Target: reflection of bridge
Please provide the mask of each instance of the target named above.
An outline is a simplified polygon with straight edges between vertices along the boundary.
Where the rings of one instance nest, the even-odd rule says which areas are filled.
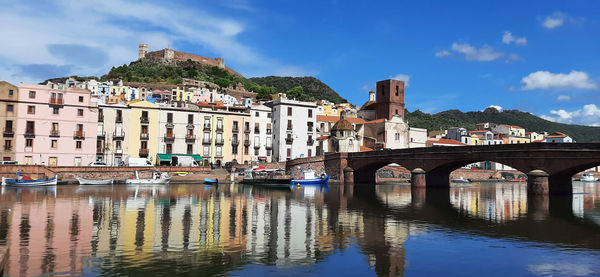
[[[449,176],[451,172],[465,165],[482,161],[492,161],[507,165],[528,174],[528,193],[533,194],[572,194],[571,178],[574,174],[595,166],[600,165],[600,143],[563,143],[559,144],[543,143],[534,144],[517,144],[474,146],[454,147],[436,147],[375,151],[365,152],[328,154],[323,159],[326,170],[333,176],[338,176],[340,182],[347,184],[357,183],[368,184],[374,184],[376,180],[376,170],[390,163],[396,163],[405,167],[413,172],[413,186],[442,187],[449,187]]]

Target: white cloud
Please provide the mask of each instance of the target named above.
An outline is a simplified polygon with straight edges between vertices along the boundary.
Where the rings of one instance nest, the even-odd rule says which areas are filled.
[[[551,29],[557,28],[564,25],[565,21],[568,21],[573,20],[565,14],[560,12],[556,12],[551,15],[546,16],[542,21],[542,25],[544,28]]]
[[[442,50],[435,53],[436,58],[437,57],[441,57],[450,56],[451,54],[452,53],[447,50]]]
[[[555,110],[550,110],[548,115],[542,115],[541,117],[545,119],[550,121],[571,124],[575,124],[595,126],[600,126],[600,109],[594,104],[588,104],[579,109],[568,111],[563,109]]]
[[[362,91],[367,91],[374,90],[374,86],[372,84],[368,83],[366,84],[365,84],[361,87],[358,89]]]
[[[411,78],[411,76],[404,74],[396,74],[398,75],[388,77],[391,79],[402,81],[404,81],[405,85],[405,87],[409,87],[409,83]]]
[[[502,111],[503,108],[501,106],[497,105],[491,105],[486,108],[493,108],[499,111]]]
[[[598,89],[598,85],[592,80],[586,72],[574,70],[567,74],[563,73],[553,73],[546,71],[539,71],[531,73],[529,75],[522,78],[521,83],[525,85],[520,88],[523,90],[533,90],[540,89],[538,90],[559,89],[576,89],[593,90]]]
[[[525,45],[527,44],[527,40],[526,37],[514,37],[510,31],[505,31],[503,34],[502,38],[502,42],[505,44],[510,44],[514,42],[517,45]]]
[[[3,77],[15,83],[19,81],[37,82],[41,80],[17,69],[30,65],[70,67],[69,74],[88,75],[99,75],[107,72],[110,67],[124,64],[137,59],[137,43],[148,43],[151,51],[167,47],[176,48],[176,45],[186,45],[195,50],[189,51],[206,56],[219,56],[225,58],[228,65],[234,65],[236,70],[249,75],[256,72],[271,74],[282,72],[300,74],[304,71],[293,65],[287,65],[263,55],[258,51],[241,42],[239,36],[245,32],[247,23],[242,20],[188,5],[182,5],[159,1],[147,3],[118,0],[94,0],[88,1],[64,0],[53,2],[43,2],[39,1],[2,1],[0,12],[0,26],[12,26],[0,29],[3,39],[12,43],[0,43],[0,72],[12,72],[9,76]],[[104,59],[92,65],[75,64],[72,60],[56,54],[49,50],[50,45],[70,46],[76,49],[100,49],[104,54]]]
[[[564,102],[570,101],[571,99],[571,97],[567,95],[560,95],[557,97],[557,101]]]
[[[483,62],[492,61],[496,60],[505,54],[496,50],[490,46],[485,45],[478,49],[478,48],[474,47],[467,43],[452,43],[452,50],[465,55],[465,59],[468,61],[479,61]]]

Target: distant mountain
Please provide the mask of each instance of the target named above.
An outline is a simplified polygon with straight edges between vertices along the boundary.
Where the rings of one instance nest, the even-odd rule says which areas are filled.
[[[434,114],[428,114],[417,110],[413,112],[406,111],[405,118],[411,127],[425,128],[429,131],[447,129],[451,127],[464,127],[473,131],[477,123],[488,122],[521,126],[527,131],[542,132],[562,132],[569,135],[578,142],[600,142],[600,127],[595,127],[579,125],[572,125],[553,122],[543,119],[527,112],[523,112],[516,110],[508,110],[500,112],[493,108],[489,108],[482,112],[462,112],[458,110],[449,110]]]
[[[311,98],[308,100],[318,100],[322,99],[337,103],[344,103],[348,101],[342,97],[327,85],[318,79],[313,77],[287,77],[269,76],[267,77],[256,77],[248,79],[258,84],[276,88],[277,91],[284,92],[288,91],[298,86],[302,87],[305,94]]]

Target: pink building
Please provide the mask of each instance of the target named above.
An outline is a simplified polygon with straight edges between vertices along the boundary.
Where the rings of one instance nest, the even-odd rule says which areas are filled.
[[[216,89],[198,88],[199,89],[194,89],[193,92],[192,103],[200,103],[204,102],[213,103],[217,100],[217,93]]]
[[[17,124],[15,136],[16,144],[16,160],[21,164],[40,164],[52,166],[73,166],[86,165],[95,160],[97,135],[98,117],[97,104],[92,102],[90,91],[76,88],[68,88],[64,86],[54,84],[42,85],[20,84],[19,89],[17,116]]]

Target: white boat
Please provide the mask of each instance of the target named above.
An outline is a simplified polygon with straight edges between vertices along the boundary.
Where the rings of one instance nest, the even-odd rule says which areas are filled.
[[[460,178],[455,178],[450,181],[453,183],[471,183],[471,181],[461,176]]]
[[[596,178],[594,174],[589,173],[585,173],[580,177],[580,181],[587,182],[595,182],[599,180],[600,179]]]
[[[150,184],[148,185],[159,184],[168,184],[171,178],[166,172],[160,173],[156,171],[152,173],[152,178],[148,179],[143,179],[139,178],[139,174],[138,171],[135,171],[135,175],[130,179],[128,179],[124,182],[128,185],[143,185]]]
[[[82,178],[76,177],[80,185],[109,185],[113,184],[113,179],[99,180],[86,179]]]

